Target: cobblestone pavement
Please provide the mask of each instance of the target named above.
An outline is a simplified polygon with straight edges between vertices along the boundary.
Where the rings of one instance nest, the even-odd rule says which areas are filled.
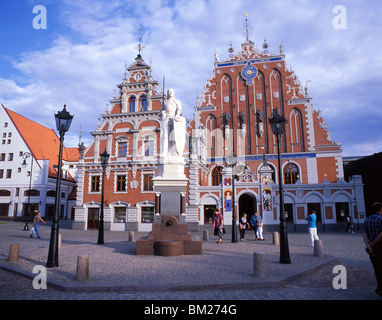
[[[246,235],[247,241],[231,244],[228,235],[221,246],[216,243],[215,236],[203,242],[203,255],[174,257],[142,256],[135,256],[135,242],[128,242],[128,233],[105,231],[105,245],[96,245],[98,232],[93,230],[81,231],[67,229],[64,222],[60,230],[62,237],[62,246],[59,252],[60,267],[47,270],[48,282],[63,284],[61,288],[72,292],[65,292],[49,285],[47,289],[33,289],[32,282],[34,265],[46,265],[50,231],[50,223],[40,226],[41,239],[31,239],[28,232],[23,230],[23,222],[0,223],[0,300],[199,300],[381,300],[375,293],[376,283],[372,267],[364,248],[361,233],[330,232],[318,234],[324,245],[325,258],[321,259],[313,255],[313,249],[307,246],[309,236],[304,233],[289,233],[288,237],[292,263],[288,265],[278,264],[279,247],[272,245],[272,234],[264,234],[267,240],[262,242],[252,241],[252,233]],[[88,255],[90,259],[90,280],[82,283],[75,281],[77,255]],[[263,280],[255,278],[252,272],[254,251],[261,251],[265,253],[266,276]],[[340,264],[346,267],[346,289],[333,289],[333,280],[338,274],[333,272],[333,267]],[[16,242],[20,245],[19,262],[15,263],[8,262],[9,245]],[[146,234],[135,233],[135,240]],[[194,237],[203,235],[195,233]],[[14,272],[22,272],[23,276]]]

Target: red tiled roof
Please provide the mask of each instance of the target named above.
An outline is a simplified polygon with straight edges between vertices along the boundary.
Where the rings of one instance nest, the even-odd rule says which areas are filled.
[[[58,163],[60,140],[55,131],[16,113],[8,109],[3,106],[5,110],[14,124],[33,156],[37,160],[49,160],[49,176],[53,178],[57,178],[57,171],[52,167]],[[79,158],[79,153],[77,157],[73,149],[75,148],[67,148],[63,147],[63,160],[74,161]],[[71,176],[69,180],[73,180]]]

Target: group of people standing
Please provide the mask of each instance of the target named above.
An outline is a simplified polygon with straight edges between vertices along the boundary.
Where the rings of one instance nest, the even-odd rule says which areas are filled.
[[[263,225],[261,215],[260,217],[256,211],[252,216],[249,223],[247,221],[247,214],[243,212],[243,216],[241,217],[239,226],[240,230],[240,241],[244,241],[245,234],[245,230],[252,226],[253,230],[254,230],[255,236],[254,241],[258,240],[262,241],[266,240],[263,237]]]
[[[247,214],[243,213],[242,218],[241,216],[239,225],[240,231],[240,240],[243,241],[245,240],[245,231],[251,227],[253,228],[255,235],[254,241],[264,241],[263,232],[263,227],[262,218],[256,211],[252,216],[249,222],[247,220]],[[317,234],[316,219],[316,213],[313,209],[305,218],[308,222],[308,230],[310,238],[310,242],[309,246],[314,246],[314,241],[319,239]],[[224,231],[224,220],[222,215],[217,208],[214,212],[214,221],[213,223],[214,235],[218,237],[218,243],[222,243],[222,239]]]
[[[240,220],[239,229],[240,227],[240,240],[244,242],[245,230],[252,226],[255,234],[254,240],[264,241],[263,234],[263,225],[261,215],[260,217],[256,211],[252,216],[249,222],[247,220],[247,215],[248,214],[244,213]],[[218,243],[222,243],[222,239],[224,231],[224,220],[222,215],[217,208],[214,212],[214,220],[213,225],[214,235],[218,237]]]

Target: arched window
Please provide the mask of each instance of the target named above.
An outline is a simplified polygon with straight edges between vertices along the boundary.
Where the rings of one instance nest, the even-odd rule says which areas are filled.
[[[129,112],[135,112],[135,103],[136,99],[135,96],[131,96],[133,97],[130,97],[129,102]]]
[[[215,167],[212,172],[212,186],[220,186],[222,179],[222,167]]]
[[[24,196],[28,196],[29,195],[33,197],[36,196],[40,196],[40,191],[35,189],[30,189],[32,190],[27,190],[24,192]]]
[[[288,163],[284,168],[284,183],[287,184],[295,184],[298,179],[299,173],[299,171],[298,166],[292,163]]]
[[[52,190],[48,190],[50,191],[47,191],[47,197],[55,197],[56,195],[56,191]]]
[[[289,122],[290,124],[291,141],[292,151],[295,152],[305,151],[304,147],[303,132],[303,122],[301,113],[298,109],[294,108],[290,114]]]
[[[147,111],[147,98],[146,96],[142,96],[140,99],[139,107],[139,111]]]
[[[7,190],[6,190],[2,189],[4,190],[0,190],[0,196],[10,196],[11,194],[11,192]]]
[[[216,119],[213,115],[209,115],[206,121],[206,139],[209,156],[214,157],[216,156],[215,152],[217,144],[216,141]]]

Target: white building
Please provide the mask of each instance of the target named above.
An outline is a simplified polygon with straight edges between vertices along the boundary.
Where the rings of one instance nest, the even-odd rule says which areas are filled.
[[[13,218],[27,216],[29,206],[31,215],[36,210],[41,211],[41,217],[52,217],[54,213],[57,173],[56,169],[59,150],[59,138],[54,130],[43,126],[8,109],[2,105],[0,111],[0,218]],[[61,184],[60,217],[70,219],[72,215],[72,208],[75,203],[73,196],[76,183],[75,179],[77,170],[74,164],[80,158],[77,148],[63,148],[63,176]]]

